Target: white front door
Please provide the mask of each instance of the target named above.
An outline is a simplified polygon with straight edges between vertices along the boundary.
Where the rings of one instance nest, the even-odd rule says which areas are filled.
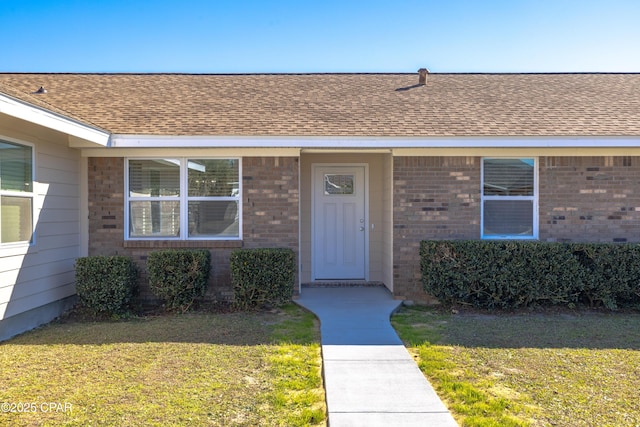
[[[313,274],[315,280],[366,280],[366,238],[368,221],[366,217],[366,180],[365,166],[335,166],[315,165],[313,169],[313,210],[312,214],[313,234],[312,240]]]

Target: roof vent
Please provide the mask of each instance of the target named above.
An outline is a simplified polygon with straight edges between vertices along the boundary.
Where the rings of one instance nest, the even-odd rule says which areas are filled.
[[[427,81],[427,75],[429,72],[429,70],[425,68],[422,68],[418,70],[419,76],[419,85],[426,85]]]
[[[38,94],[46,94],[47,92],[47,91],[42,85],[38,90],[33,93]]]

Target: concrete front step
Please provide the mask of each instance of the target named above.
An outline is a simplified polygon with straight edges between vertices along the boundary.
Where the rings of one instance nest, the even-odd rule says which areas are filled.
[[[321,281],[314,281],[310,282],[302,283],[302,288],[335,288],[358,287],[385,287],[384,282],[374,281],[352,280],[338,280],[334,281],[326,280]]]

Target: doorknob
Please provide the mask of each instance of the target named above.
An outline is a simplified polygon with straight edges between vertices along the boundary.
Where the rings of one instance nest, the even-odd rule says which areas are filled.
[[[364,231],[365,229],[364,225],[363,227],[362,225],[360,228],[360,231]]]

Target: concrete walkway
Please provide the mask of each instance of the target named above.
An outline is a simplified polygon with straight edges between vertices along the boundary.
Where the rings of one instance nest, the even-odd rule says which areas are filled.
[[[452,427],[457,425],[453,418],[405,348],[389,322],[390,315],[398,308],[400,301],[394,300],[388,290],[382,287],[340,287],[336,288],[303,288],[297,303],[315,313],[321,321],[321,330],[324,377],[330,427],[355,426],[423,426]]]

